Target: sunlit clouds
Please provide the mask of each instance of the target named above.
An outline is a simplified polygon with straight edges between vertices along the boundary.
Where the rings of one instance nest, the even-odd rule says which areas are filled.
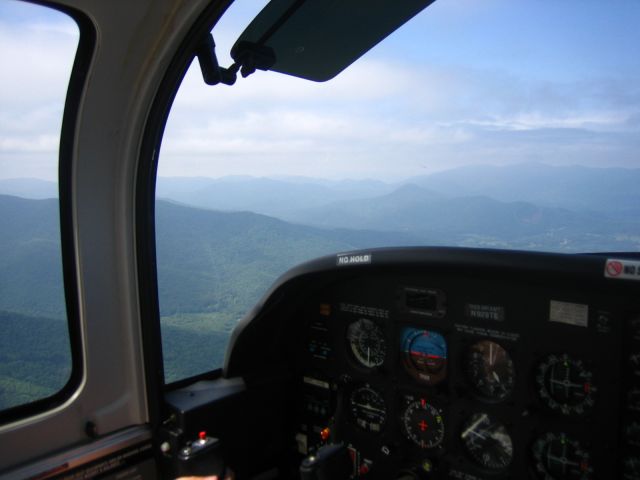
[[[240,79],[237,86],[212,88],[201,85],[198,68],[192,68],[174,105],[164,142],[160,166],[160,175],[186,175],[217,176],[247,173],[256,175],[291,174],[337,178],[345,176],[389,178],[407,176],[473,163],[503,164],[536,161],[554,164],[583,164],[597,166],[607,162],[615,165],[640,166],[637,152],[639,127],[634,120],[640,112],[635,85],[630,85],[624,97],[606,94],[612,82],[593,80],[588,86],[519,79],[509,73],[460,68],[413,68],[397,63],[363,59],[332,82],[318,84],[268,72],[260,72],[247,79]],[[200,162],[183,163],[190,154],[200,156]]]

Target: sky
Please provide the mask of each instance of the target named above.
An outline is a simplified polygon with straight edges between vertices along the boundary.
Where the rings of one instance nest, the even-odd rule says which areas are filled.
[[[300,175],[327,178],[369,178],[395,180],[465,165],[534,162],[558,165],[610,166],[640,168],[640,28],[640,0],[438,0],[334,79],[325,83],[315,83],[272,72],[259,72],[231,87],[204,85],[197,63],[188,72],[170,114],[160,155],[159,176]],[[35,6],[5,1],[0,5],[0,63],[14,68],[3,68],[0,80],[0,178],[23,177],[55,179],[57,146],[64,96],[78,37],[76,25],[64,15]],[[237,1],[213,31],[222,65],[232,63],[225,53],[265,1]]]

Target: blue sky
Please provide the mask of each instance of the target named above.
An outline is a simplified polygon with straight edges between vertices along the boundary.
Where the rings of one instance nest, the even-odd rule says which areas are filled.
[[[217,176],[232,174],[269,175],[305,175],[329,178],[364,177],[394,180],[463,165],[541,162],[554,165],[621,166],[640,168],[640,54],[640,0],[439,0],[332,81],[317,84],[269,72],[259,72],[232,87],[203,85],[197,65],[189,71],[168,122],[160,158],[160,175]],[[8,1],[0,5],[0,60],[5,65],[19,61],[22,67],[0,77],[0,177],[25,176],[55,177],[56,115],[61,113],[61,102],[75,45],[73,24],[56,14],[20,13]],[[248,21],[265,2],[237,2],[213,32],[222,58]],[[52,49],[44,65],[35,60],[45,47]],[[48,78],[47,86],[36,85],[33,79]],[[34,88],[38,95],[25,95],[27,88]],[[28,52],[18,58],[15,52],[22,48]],[[26,46],[29,39],[37,45]]]
[[[552,0],[448,0],[436,2],[424,12],[419,19],[406,25],[381,46],[374,55],[393,56],[394,51],[401,50],[420,63],[444,65],[465,65],[478,68],[508,69],[512,73],[536,78],[574,80],[587,75],[601,75],[605,69],[610,73],[638,74],[640,67],[637,57],[637,28],[640,17],[640,2],[614,0],[610,2],[587,0],[574,1]]]

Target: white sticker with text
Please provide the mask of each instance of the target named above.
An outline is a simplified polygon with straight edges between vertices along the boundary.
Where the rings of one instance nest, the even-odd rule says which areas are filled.
[[[372,253],[368,253],[364,254],[337,254],[337,266],[353,265],[364,264],[370,264],[372,260]]]
[[[606,278],[633,280],[640,281],[640,261],[636,261],[623,259],[607,259],[605,266],[604,274]]]

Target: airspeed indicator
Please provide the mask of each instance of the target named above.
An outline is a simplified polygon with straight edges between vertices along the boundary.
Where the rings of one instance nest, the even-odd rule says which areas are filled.
[[[346,334],[346,339],[352,355],[356,362],[362,366],[369,368],[377,367],[383,364],[386,356],[386,342],[384,333],[381,327],[371,320],[365,318],[361,318],[349,325]]]

